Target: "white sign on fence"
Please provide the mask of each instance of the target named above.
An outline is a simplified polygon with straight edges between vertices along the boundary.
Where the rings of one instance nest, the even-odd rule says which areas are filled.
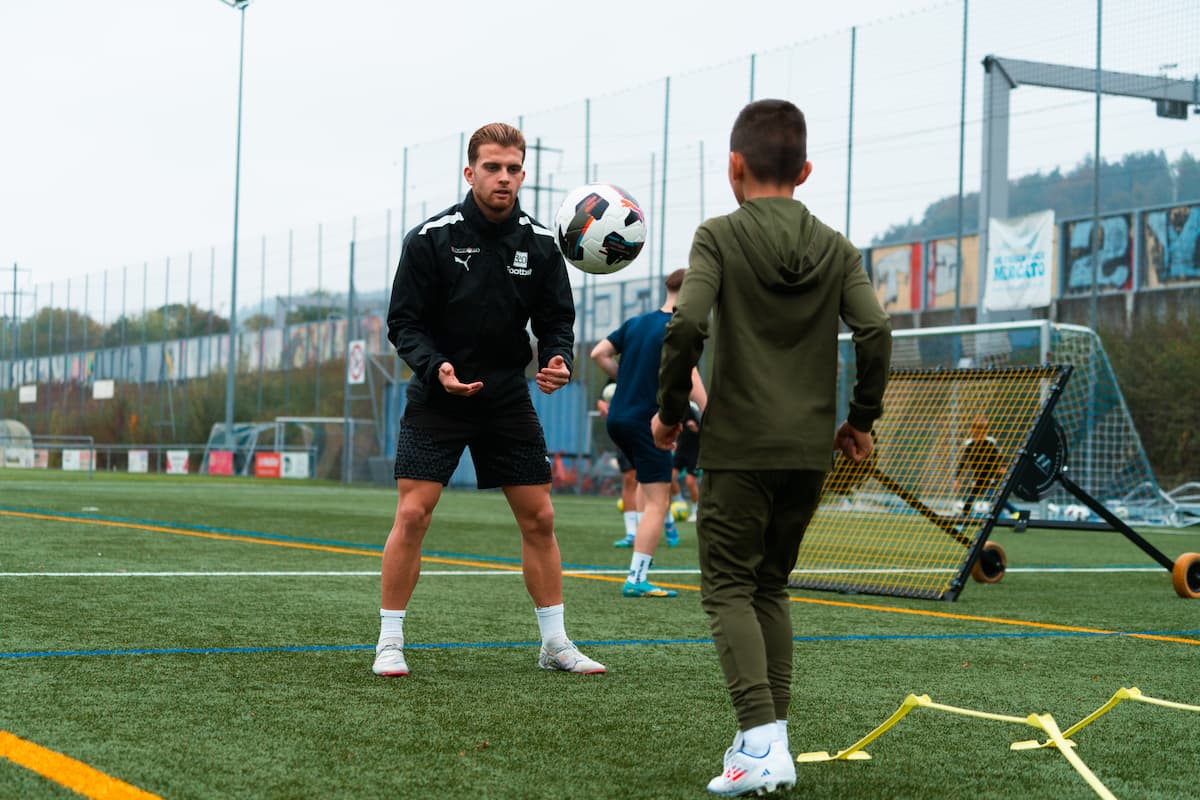
[[[996,311],[1027,309],[1048,306],[1052,299],[1051,275],[1054,258],[1054,211],[1044,211],[1017,218],[1004,220],[990,219],[988,229],[988,251],[984,305],[987,310]]]
[[[18,404],[29,404],[37,402],[37,384],[32,385],[23,385],[19,387],[18,394]]]
[[[347,383],[353,385],[364,384],[366,372],[366,341],[361,339],[348,342],[347,361]]]
[[[149,464],[148,451],[141,448],[141,450],[130,450],[128,453],[128,473],[147,473]]]
[[[285,452],[283,455],[281,477],[286,478],[306,479],[310,477],[309,454],[306,452]]]
[[[187,450],[168,450],[166,453],[166,474],[171,474],[175,475],[184,474],[188,474],[188,466],[189,454]]]
[[[93,451],[86,449],[64,448],[62,455],[62,469],[65,471],[87,471],[91,470],[93,461]]]
[[[115,392],[115,382],[109,378],[104,380],[98,380],[93,383],[93,398],[98,400],[103,399],[113,399]]]

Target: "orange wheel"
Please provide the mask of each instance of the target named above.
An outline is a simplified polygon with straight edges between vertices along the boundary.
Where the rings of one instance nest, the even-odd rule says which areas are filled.
[[[1184,553],[1175,560],[1172,572],[1173,585],[1177,594],[1184,598],[1200,598],[1200,553]]]
[[[971,570],[972,578],[976,581],[982,583],[997,583],[1003,578],[1007,566],[1006,555],[1001,546],[988,540],[984,546]]]

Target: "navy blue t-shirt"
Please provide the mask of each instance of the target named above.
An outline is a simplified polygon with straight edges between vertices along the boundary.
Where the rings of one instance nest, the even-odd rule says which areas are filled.
[[[627,320],[607,338],[620,356],[616,389],[610,405],[609,418],[621,421],[649,422],[657,410],[658,373],[665,328],[672,315],[660,309]]]

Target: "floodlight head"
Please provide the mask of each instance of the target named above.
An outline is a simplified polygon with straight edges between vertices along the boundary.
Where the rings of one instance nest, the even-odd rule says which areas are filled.
[[[252,0],[219,0],[223,3],[230,7],[240,11],[249,6]]]
[[[1156,109],[1156,115],[1162,118],[1186,120],[1188,115],[1188,105],[1185,101],[1169,99],[1159,99],[1155,101]]]

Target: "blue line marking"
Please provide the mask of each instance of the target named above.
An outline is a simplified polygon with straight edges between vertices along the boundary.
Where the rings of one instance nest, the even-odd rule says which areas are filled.
[[[0,652],[0,659],[96,656],[146,655],[216,655],[351,651],[374,650],[375,644],[354,645],[311,645],[259,647],[192,648],[66,650],[48,651]],[[1111,633],[1066,631],[1056,632],[1039,631],[994,633],[846,635],[810,636],[794,637],[793,641],[799,643],[838,642],[972,640],[1032,638],[1107,638],[1131,635],[1157,635],[1161,636],[1200,635],[1200,630],[1170,630],[1166,631],[1120,631]],[[405,644],[407,650],[436,650],[522,648],[539,646],[539,641],[502,641],[498,642],[419,643]],[[671,638],[657,639],[580,640],[576,643],[583,646],[646,646],[712,644],[712,638]]]

